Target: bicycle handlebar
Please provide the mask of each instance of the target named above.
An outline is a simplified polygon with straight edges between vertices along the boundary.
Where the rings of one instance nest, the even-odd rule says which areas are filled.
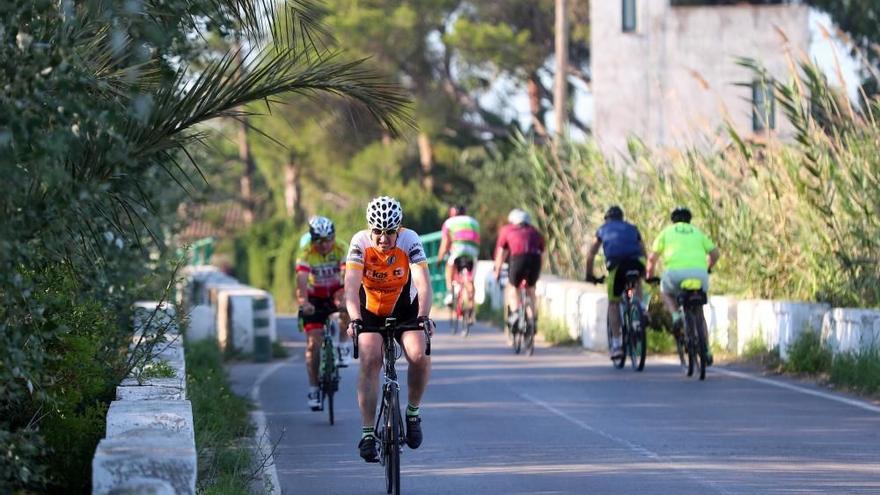
[[[657,285],[659,284],[661,280],[660,278],[655,276],[656,277],[653,277],[645,279],[645,282],[652,285]]]
[[[383,334],[392,330],[396,331],[419,330],[423,330],[426,338],[426,348],[425,355],[431,355],[431,337],[428,329],[425,323],[430,322],[431,326],[435,323],[430,319],[424,320],[414,320],[416,323],[410,322],[399,324],[386,322],[386,324],[379,326],[365,325],[356,321],[352,321],[355,327],[355,334],[353,338],[353,358],[357,360],[359,356],[358,343],[358,337],[361,332],[366,331],[383,333]]]

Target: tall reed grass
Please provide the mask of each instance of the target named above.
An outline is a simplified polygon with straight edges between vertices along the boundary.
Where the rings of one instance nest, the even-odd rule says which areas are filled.
[[[804,62],[790,83],[773,82],[775,94],[785,115],[796,130],[793,142],[753,142],[728,127],[729,142],[724,148],[675,151],[655,151],[634,140],[630,143],[628,156],[620,163],[609,162],[592,143],[562,143],[552,146],[539,146],[523,141],[509,156],[483,169],[481,200],[487,204],[525,204],[548,239],[550,269],[559,276],[583,278],[586,249],[608,205],[622,205],[628,220],[638,225],[648,245],[668,222],[668,215],[675,205],[687,205],[694,213],[693,223],[705,231],[719,247],[723,256],[712,278],[713,291],[748,297],[827,301],[840,306],[880,307],[880,130],[880,101],[864,101],[860,111],[829,86],[817,68]],[[511,180],[523,186],[504,189],[505,197],[498,197],[497,182]],[[753,61],[742,60],[760,76],[763,69]]]

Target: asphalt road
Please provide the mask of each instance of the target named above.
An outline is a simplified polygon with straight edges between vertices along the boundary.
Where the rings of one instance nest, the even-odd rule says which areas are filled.
[[[411,494],[814,494],[880,494],[880,407],[804,384],[721,367],[709,368],[705,382],[685,377],[672,359],[649,356],[644,373],[613,369],[606,356],[574,348],[550,348],[539,343],[533,357],[514,354],[500,331],[479,325],[467,339],[452,335],[442,320],[433,343],[433,372],[422,408],[424,443],[418,450],[405,449],[402,458],[402,493]],[[229,369],[237,392],[254,396],[268,421],[268,437],[277,442],[274,461],[284,494],[385,494],[382,467],[362,462],[357,453],[361,424],[355,397],[356,364],[344,371],[336,406],[336,424],[330,427],[326,412],[310,412],[305,405],[307,384],[303,360],[304,337],[294,330],[295,319],[280,319],[279,334],[292,354],[287,360],[266,364],[236,364]],[[398,361],[398,372],[404,380],[406,361]]]

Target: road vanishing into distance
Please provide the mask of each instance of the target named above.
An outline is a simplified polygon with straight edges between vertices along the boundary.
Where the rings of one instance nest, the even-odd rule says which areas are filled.
[[[684,376],[675,359],[648,355],[644,373],[613,369],[607,356],[574,347],[553,348],[538,343],[534,356],[515,355],[501,331],[484,325],[476,326],[468,338],[450,335],[448,322],[440,319],[433,343],[433,373],[422,406],[424,441],[418,451],[405,448],[401,457],[402,494],[671,494],[683,495],[826,494],[880,494],[880,406],[785,378],[769,377],[728,367],[709,367],[705,383]],[[304,366],[304,335],[296,330],[296,319],[280,317],[279,334],[291,357],[266,364],[240,363],[229,367],[235,390],[254,398],[266,419],[268,437],[275,445],[274,459],[277,478],[284,494],[385,494],[383,468],[361,461],[356,447],[362,429],[355,396],[357,362],[343,371],[340,390],[336,397],[336,425],[329,425],[327,412],[311,412],[306,406],[307,381]],[[399,375],[405,383],[406,360],[398,360]]]

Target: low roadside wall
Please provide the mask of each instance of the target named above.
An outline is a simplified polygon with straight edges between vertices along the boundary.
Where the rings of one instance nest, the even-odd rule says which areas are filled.
[[[778,349],[782,359],[787,361],[789,347],[804,330],[821,331],[823,342],[835,352],[857,352],[880,348],[880,311],[856,308],[832,308],[829,304],[755,299],[739,300],[733,296],[712,295],[704,309],[711,342],[730,352],[740,355],[749,344],[758,341],[770,349]],[[607,351],[607,315],[608,299],[604,287],[542,274],[536,288],[540,319],[553,319],[565,324],[571,336],[580,341],[585,348],[597,351]],[[500,309],[503,303],[502,287],[492,277],[492,261],[478,261],[475,273],[476,302],[481,303],[488,298],[493,309]]]

